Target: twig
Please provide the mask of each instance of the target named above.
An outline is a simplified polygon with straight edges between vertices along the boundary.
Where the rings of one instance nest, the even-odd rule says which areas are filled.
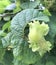
[[[18,12],[16,13],[6,13],[0,14],[0,18],[1,17],[13,16],[17,14],[18,13],[20,13]]]

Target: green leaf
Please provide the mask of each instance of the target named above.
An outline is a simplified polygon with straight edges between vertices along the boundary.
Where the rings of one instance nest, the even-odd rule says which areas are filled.
[[[22,3],[21,2],[21,7],[22,9],[26,9],[31,8],[29,9],[37,7],[40,3],[40,0],[30,1],[25,0],[27,1]]]
[[[51,16],[51,14],[48,10],[48,9],[45,8],[43,11],[44,14],[50,16]]]
[[[52,15],[52,17],[50,19],[50,24],[49,22],[50,30],[50,34],[54,39],[54,37],[56,34],[56,14]]]
[[[50,22],[48,23],[49,25],[50,30],[48,36],[47,35],[47,40],[49,40],[53,43],[51,44],[54,44],[54,40],[56,33],[56,13],[52,13],[52,16],[50,18]]]
[[[0,37],[0,48],[3,48],[2,41],[2,39],[1,41],[2,37]]]
[[[4,65],[13,65],[13,56],[12,51],[10,51],[6,50],[4,55],[3,60]]]
[[[20,6],[20,0],[19,0],[17,1],[16,2],[16,8],[14,9],[14,13],[19,12],[17,11],[21,11],[21,6],[20,8],[21,4]]]
[[[49,22],[49,20],[48,16],[47,16],[41,12],[39,12],[38,16],[35,18],[31,20],[38,20],[46,22]]]
[[[23,32],[24,34],[24,30],[27,24],[31,21],[33,20],[31,19],[35,20],[33,19],[37,18],[37,20],[46,21],[44,17],[45,16],[48,22],[49,20],[49,18],[41,13],[36,9],[28,9],[24,10],[16,15],[13,19],[11,23],[11,29],[14,33],[17,32],[19,33],[18,34],[22,35]],[[43,19],[41,19],[42,16]],[[19,31],[20,32],[18,32],[18,31]]]
[[[10,23],[10,21],[6,23],[5,23],[2,28],[2,30],[4,30],[9,29],[11,21]]]
[[[2,48],[0,48],[0,62],[2,62],[4,54],[5,54],[5,50]]]
[[[51,64],[56,65],[56,59],[55,50],[52,49],[50,52],[50,53],[45,54],[42,58],[42,62],[46,64],[44,65],[48,64],[49,65],[53,65]],[[52,51],[53,51],[53,52],[52,53]]]
[[[41,63],[41,61],[38,62],[33,65],[46,65],[43,63]]]
[[[24,63],[20,61],[19,61],[16,59],[15,58],[13,62],[14,64],[15,65],[29,65]]]
[[[54,63],[50,61],[51,62],[47,62],[46,65],[56,65]]]
[[[37,61],[40,60],[41,57],[40,56],[37,52],[35,53],[31,51],[33,50],[29,49],[28,44],[29,43],[25,42],[20,45],[17,46],[19,47],[14,48],[13,52],[14,58],[26,64],[33,64]],[[37,59],[37,60],[36,61],[36,59]]]
[[[3,47],[8,47],[11,43],[11,38],[12,34],[10,33],[8,33],[3,39],[2,37],[2,41]]]

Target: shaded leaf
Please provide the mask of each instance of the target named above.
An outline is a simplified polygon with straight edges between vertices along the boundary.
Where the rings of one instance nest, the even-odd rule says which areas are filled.
[[[6,37],[2,38],[2,41],[3,47],[8,47],[11,43],[11,38],[12,34],[10,33],[8,33]]]
[[[16,60],[18,59],[14,59],[14,63],[13,61],[14,65],[19,65],[17,64],[22,65],[27,65],[29,64],[21,63],[23,62]]]
[[[47,40],[49,40],[53,43],[51,44],[54,44],[54,39],[56,35],[56,14],[54,13],[52,13],[52,16],[50,18],[50,22],[48,23],[49,25],[50,30],[48,35],[47,36]]]
[[[4,57],[3,60],[4,65],[13,65],[13,56],[12,51],[7,51],[9,50],[5,51]]]
[[[26,64],[33,64],[37,61],[41,59],[39,58],[41,58],[37,52],[35,53],[31,51],[33,50],[29,49],[27,42],[26,42],[24,43],[23,43],[16,48],[14,48],[13,52],[14,58],[18,59],[17,60],[22,62]],[[37,59],[37,60],[36,61],[36,59]]]

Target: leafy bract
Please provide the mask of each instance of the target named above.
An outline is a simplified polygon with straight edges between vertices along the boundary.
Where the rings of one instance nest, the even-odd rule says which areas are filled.
[[[46,36],[48,34],[49,30],[49,29],[48,25],[43,22],[42,23],[41,25],[39,22],[40,21],[35,21],[32,23],[33,22],[29,23],[30,28],[29,29],[29,35],[28,36],[30,45],[28,46],[33,49],[31,50],[34,52],[38,51],[40,55],[42,55],[48,51],[52,50],[51,49],[51,45],[52,46],[50,42],[45,40],[44,36]]]

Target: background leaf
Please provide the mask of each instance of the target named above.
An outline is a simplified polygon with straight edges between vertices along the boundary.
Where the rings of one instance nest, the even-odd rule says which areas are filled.
[[[29,9],[37,7],[40,3],[40,0],[36,0],[32,1],[29,0],[28,2],[27,0],[21,3],[21,7],[22,9],[26,9],[31,8]]]

